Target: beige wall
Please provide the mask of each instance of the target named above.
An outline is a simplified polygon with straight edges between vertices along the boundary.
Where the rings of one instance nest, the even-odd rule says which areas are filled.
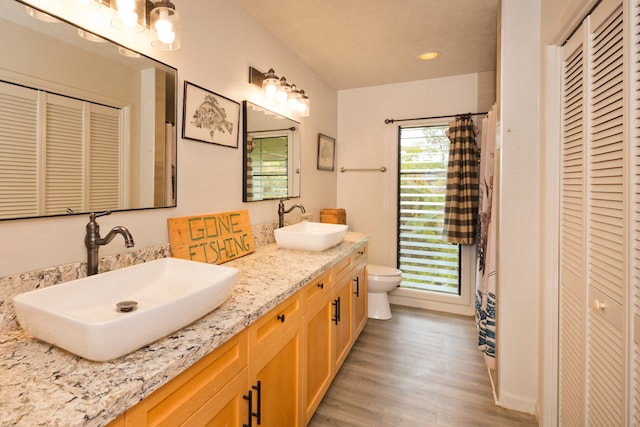
[[[420,122],[405,122],[385,124],[385,119],[400,119],[476,112],[478,99],[478,74],[444,78],[339,91],[338,155],[337,160],[338,167],[355,168],[387,168],[387,172],[347,172],[338,174],[338,207],[345,208],[347,213],[347,221],[351,229],[371,235],[369,258],[371,263],[396,266],[396,245],[398,150],[398,125],[425,124]],[[449,123],[446,118],[439,123]]]
[[[249,65],[265,70],[272,67],[303,88],[309,94],[312,103],[311,117],[302,119],[302,183],[300,203],[318,216],[321,208],[336,205],[336,172],[316,171],[317,134],[337,135],[337,93],[307,67],[240,6],[237,1],[221,0],[191,0],[176,3],[182,18],[182,48],[175,52],[160,52],[152,48],[144,35],[128,35],[117,33],[108,23],[101,23],[82,13],[66,9],[63,2],[32,0],[33,4],[72,21],[81,22],[89,29],[177,68],[179,77],[178,128],[182,125],[182,93],[184,79],[239,102],[245,99],[261,104],[259,90],[247,83]],[[179,130],[178,141],[178,208],[118,213],[99,219],[103,234],[116,224],[130,228],[138,248],[168,243],[166,219],[172,217],[240,209],[248,209],[253,224],[277,220],[277,201],[242,203],[242,150],[235,149],[181,139]],[[4,221],[0,221],[0,276],[83,260],[87,257],[83,242],[88,216]],[[122,241],[117,239],[101,249],[101,255],[126,251]]]

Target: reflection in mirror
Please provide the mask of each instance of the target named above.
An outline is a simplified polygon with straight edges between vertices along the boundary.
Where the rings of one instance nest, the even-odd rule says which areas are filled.
[[[248,101],[244,101],[243,162],[243,202],[300,197],[300,124],[297,122],[265,109]]]
[[[16,0],[3,0],[0,5],[0,36],[5,42],[0,45],[0,219],[24,218],[108,210],[121,210],[176,206],[176,109],[177,73],[175,69],[79,29],[62,20],[46,15],[46,20],[37,19],[33,9]]]

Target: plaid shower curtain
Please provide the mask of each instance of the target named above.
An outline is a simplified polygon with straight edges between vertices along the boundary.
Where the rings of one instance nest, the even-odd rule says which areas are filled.
[[[478,204],[478,172],[479,152],[475,140],[477,131],[474,124],[469,115],[456,117],[455,122],[450,123],[447,134],[451,142],[449,151],[446,192],[444,225],[443,230],[443,240],[457,244],[474,244],[477,232]]]

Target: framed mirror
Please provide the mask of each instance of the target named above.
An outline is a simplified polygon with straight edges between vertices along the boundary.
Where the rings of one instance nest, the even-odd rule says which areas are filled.
[[[5,42],[0,47],[0,219],[10,219],[62,215],[95,211],[143,209],[176,206],[176,162],[177,70],[41,12],[17,0],[7,0],[0,3],[0,35]]]
[[[243,201],[247,202],[300,197],[300,154],[301,134],[300,123],[268,110],[248,101],[243,101],[244,118],[243,127]]]

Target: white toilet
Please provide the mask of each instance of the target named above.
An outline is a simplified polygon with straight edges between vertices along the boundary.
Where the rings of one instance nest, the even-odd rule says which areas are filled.
[[[392,318],[388,297],[388,293],[400,285],[402,278],[402,274],[400,270],[390,267],[368,264],[367,269],[368,305],[368,318],[384,320],[387,320]]]

